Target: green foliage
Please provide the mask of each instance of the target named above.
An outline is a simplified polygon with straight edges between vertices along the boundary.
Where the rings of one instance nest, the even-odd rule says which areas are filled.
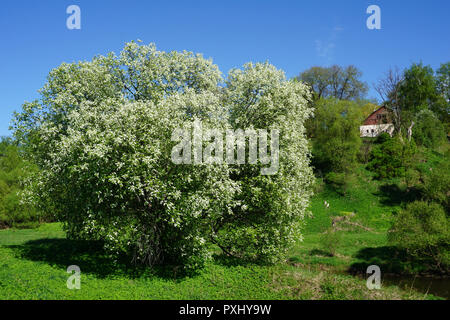
[[[380,108],[380,106],[370,101],[360,100],[362,101],[358,101],[361,105],[361,112],[364,119],[365,119],[372,114],[372,113]]]
[[[416,113],[421,110],[432,108],[432,104],[436,101],[437,97],[436,86],[433,69],[429,66],[425,66],[421,63],[419,64],[414,64],[408,69],[404,71],[404,79],[400,85],[399,94],[399,99],[404,111],[408,111]]]
[[[411,166],[411,160],[416,148],[414,142],[401,141],[397,136],[393,138],[389,138],[380,144],[377,145],[372,149],[367,167],[371,171],[375,173],[375,178],[380,179],[388,179],[396,177],[404,177],[408,168]]]
[[[436,70],[436,77],[437,87],[439,94],[441,94],[446,101],[450,101],[450,62],[446,62],[448,63],[442,63],[439,68],[439,69]]]
[[[448,155],[446,159],[436,167],[431,170],[429,174],[424,177],[424,183],[422,187],[422,191],[426,199],[432,201],[436,202],[440,204],[450,213],[450,163]]]
[[[432,111],[428,110],[421,110],[416,116],[416,122],[413,128],[413,137],[416,143],[423,146],[431,148],[435,148],[441,144],[445,141],[446,135],[444,128],[440,120],[436,117]]]
[[[3,139],[0,143],[0,227],[31,227],[36,225],[43,217],[39,212],[31,207],[20,202],[22,198],[20,193],[23,189],[22,182],[34,172],[36,172],[37,168],[22,158],[18,148],[11,139]]]
[[[436,70],[436,74],[435,78],[437,89],[438,97],[436,105],[438,107],[433,110],[437,115],[444,125],[446,132],[450,132],[450,62],[447,62],[440,65],[439,69]]]
[[[309,121],[309,135],[313,137],[313,154],[315,166],[326,171],[344,172],[350,170],[357,163],[357,157],[361,144],[359,127],[362,117],[359,105],[354,102],[348,101],[342,101],[334,99],[321,99],[314,104],[316,109],[314,118]]]
[[[382,132],[375,138],[362,138],[362,144],[358,154],[358,159],[360,163],[366,164],[369,162],[373,148],[377,145],[383,144],[386,141],[391,139],[391,136],[386,132]]]
[[[429,66],[425,66],[421,63],[417,64],[413,64],[409,69],[404,70],[404,80],[400,83],[398,93],[398,102],[402,110],[401,114],[403,127],[406,129],[417,114],[423,110],[431,110],[437,115],[438,115],[441,121],[448,121],[449,103],[442,91],[442,82],[445,77],[435,77],[433,69]]]
[[[391,243],[401,248],[406,249],[409,255],[425,260],[430,260],[436,268],[444,270],[450,265],[450,218],[439,204],[420,201],[416,201],[407,205],[405,209],[398,214],[388,236]]]
[[[313,112],[308,106],[309,92],[305,84],[286,80],[283,72],[268,64],[246,64],[244,68],[231,71],[223,88],[219,70],[211,61],[189,52],[159,52],[155,47],[128,43],[118,58],[113,54],[97,57],[90,62],[63,65],[51,71],[40,101],[24,105],[23,112],[16,115],[14,126],[17,138],[26,146],[27,154],[43,168],[29,186],[29,200],[44,209],[54,211],[65,226],[69,239],[103,240],[106,248],[114,256],[130,256],[135,262],[153,266],[160,264],[181,265],[188,270],[198,269],[212,257],[213,243],[229,254],[243,258],[275,262],[284,255],[289,245],[301,237],[300,229],[307,210],[313,177],[309,162],[309,151],[303,123]],[[261,175],[262,164],[231,166],[225,163],[196,165],[174,163],[170,157],[174,146],[173,133],[181,127],[192,133],[194,120],[202,121],[203,131],[210,129],[278,129],[280,133],[280,148],[279,167],[275,175]],[[203,147],[210,145],[204,139]]]
[[[385,101],[385,105],[392,111],[392,118],[395,128],[396,133],[405,132],[410,127],[416,116],[420,111],[429,110],[433,112],[442,123],[446,131],[448,131],[450,121],[449,82],[450,77],[449,68],[449,63],[441,64],[441,67],[435,73],[430,66],[425,66],[421,63],[413,63],[411,67],[401,72],[397,69],[391,69],[387,74],[385,79],[380,80],[378,85],[375,87],[377,91]]]
[[[381,133],[381,134],[376,137],[375,143],[378,144],[382,144],[387,141],[391,139],[391,137],[388,133],[384,132]]]
[[[322,231],[331,225],[331,214],[336,215],[341,215],[341,212],[352,212],[356,214],[354,219],[359,222],[368,227],[380,230],[386,230],[390,225],[389,218],[392,211],[397,208],[398,198],[402,197],[403,193],[392,193],[382,187],[384,181],[373,180],[371,172],[367,171],[360,164],[355,170],[354,184],[349,185],[345,195],[334,186],[329,183],[325,184],[320,192],[315,194],[311,201],[311,210],[314,214],[313,218],[309,219],[305,229],[308,236]],[[325,201],[330,204],[328,208],[324,205]]]

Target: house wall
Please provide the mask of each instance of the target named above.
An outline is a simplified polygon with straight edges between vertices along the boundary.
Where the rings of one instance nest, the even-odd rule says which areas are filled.
[[[360,126],[360,136],[363,137],[376,137],[383,132],[386,132],[392,136],[393,130],[394,132],[394,128],[393,124],[377,124],[375,125],[364,125]]]

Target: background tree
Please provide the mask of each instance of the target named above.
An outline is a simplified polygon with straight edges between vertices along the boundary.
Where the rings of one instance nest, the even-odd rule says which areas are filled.
[[[441,94],[448,103],[450,100],[450,62],[440,64],[440,68],[436,71],[436,77],[437,87],[439,94]]]
[[[353,167],[357,160],[357,156],[361,143],[359,128],[362,118],[361,108],[356,102],[348,101],[341,101],[333,98],[317,100],[315,115],[310,124],[310,130],[313,130],[313,150],[314,162],[317,167],[327,171],[344,172],[349,170]]]
[[[348,188],[353,182],[353,176],[351,170],[356,164],[362,142],[360,136],[359,127],[363,119],[363,110],[361,101],[353,101],[339,100],[335,98],[323,98],[314,102],[315,112],[314,117],[306,121],[307,134],[311,139],[313,147],[313,164],[319,176],[324,174],[327,181],[331,183],[337,191],[344,195],[347,192]]]
[[[377,104],[369,101],[366,101],[362,100],[360,104],[361,108],[361,111],[363,119],[365,119],[371,114],[375,111],[381,107]]]
[[[392,113],[396,132],[405,134],[408,128],[412,126],[414,119],[421,110],[430,110],[434,112],[443,123],[447,123],[450,110],[449,106],[448,97],[446,98],[448,82],[448,67],[444,63],[436,74],[430,66],[425,66],[421,63],[417,64],[413,64],[410,68],[406,69],[402,72],[397,68],[391,68],[374,86],[383,102]]]
[[[333,97],[342,100],[355,100],[363,98],[366,94],[368,90],[367,84],[361,80],[362,72],[352,65],[345,67],[346,68],[336,65],[329,67],[313,67],[301,73],[296,79],[303,81],[309,85],[313,91],[313,95],[316,100],[322,98]]]
[[[399,101],[399,91],[400,85],[403,80],[403,74],[398,67],[393,67],[388,70],[385,74],[383,78],[379,79],[377,83],[373,85],[380,97],[382,102],[392,114],[392,118],[396,133],[401,131],[402,117],[402,107]]]
[[[324,97],[328,97],[330,94],[329,89],[330,91],[331,77],[329,68],[319,67],[311,67],[311,68],[301,73],[296,79],[304,82],[308,84],[311,88],[313,93],[313,97],[315,100],[320,99]]]
[[[439,119],[443,122],[446,133],[450,132],[450,62],[446,62],[448,63],[441,64],[440,68],[436,72],[436,78],[437,90],[439,95],[439,99],[438,104],[439,108],[436,112]]]
[[[416,143],[423,146],[430,148],[434,148],[442,144],[445,140],[446,136],[444,128],[441,122],[431,110],[426,109],[421,111],[416,115],[415,120],[415,126],[413,132],[413,137]]]
[[[31,227],[35,226],[42,220],[48,218],[33,207],[22,203],[22,198],[19,193],[23,190],[23,181],[37,170],[36,166],[22,158],[19,148],[15,142],[10,138],[2,138],[0,142],[0,228],[5,227]]]
[[[421,63],[419,64],[414,64],[408,69],[404,70],[404,78],[399,87],[399,103],[402,108],[402,112],[403,124],[405,128],[409,126],[418,112],[426,109],[439,112],[440,106],[435,78],[433,69],[429,66],[425,66]]]

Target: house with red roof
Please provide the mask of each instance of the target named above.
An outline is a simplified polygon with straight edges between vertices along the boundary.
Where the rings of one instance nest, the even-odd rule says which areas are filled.
[[[376,137],[383,132],[386,132],[392,136],[394,130],[394,126],[392,122],[390,113],[388,109],[384,106],[383,106],[373,111],[369,116],[368,116],[360,127],[360,137]]]

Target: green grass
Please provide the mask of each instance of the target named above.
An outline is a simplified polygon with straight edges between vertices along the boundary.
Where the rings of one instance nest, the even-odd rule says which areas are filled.
[[[336,257],[323,256],[317,248],[319,234],[308,235],[305,241],[294,248],[288,262],[272,266],[248,265],[235,265],[224,259],[217,259],[198,274],[191,277],[179,277],[173,270],[159,269],[152,271],[134,268],[128,264],[110,261],[97,242],[66,240],[59,224],[54,223],[42,225],[39,229],[19,230],[0,230],[0,299],[430,299],[435,297],[413,291],[403,290],[395,286],[383,287],[380,291],[366,289],[364,279],[345,273],[346,268],[360,248],[370,246],[374,247],[384,244],[383,235],[366,233],[346,235]],[[82,274],[80,290],[69,290],[66,286],[68,275],[66,268],[72,264],[80,266]]]
[[[115,263],[106,258],[102,249],[94,243],[66,240],[59,224],[46,224],[37,229],[21,230],[0,230],[0,299],[406,299],[410,298],[419,299],[432,297],[391,287],[384,288],[380,291],[371,291],[366,288],[364,280],[349,275],[328,273],[312,265],[307,268],[301,267],[292,262],[273,266],[247,265],[233,265],[222,259],[216,259],[197,275],[190,277],[177,277],[172,270],[159,270],[152,272],[136,270],[125,264]],[[65,268],[72,264],[80,265],[81,273],[81,290],[69,290],[66,286],[68,275]]]
[[[314,216],[308,220],[305,229],[304,241],[295,247],[292,251],[293,259],[303,263],[323,264],[337,266],[342,271],[362,272],[369,264],[377,264],[386,272],[402,274],[424,272],[428,267],[420,262],[407,259],[404,252],[400,252],[391,246],[387,240],[387,232],[391,225],[396,213],[405,205],[420,198],[420,191],[414,188],[407,188],[401,179],[395,179],[380,181],[374,180],[372,173],[366,170],[362,164],[353,171],[356,177],[344,195],[336,191],[331,185],[323,184],[311,201],[311,210]],[[342,225],[347,230],[342,232],[342,240],[338,247],[336,257],[329,257],[320,245],[320,236],[323,232],[331,227],[333,217],[341,217],[346,215],[354,225]],[[427,172],[446,159],[442,153],[420,148],[416,156],[418,169]],[[329,202],[329,208],[325,207],[324,201]]]

